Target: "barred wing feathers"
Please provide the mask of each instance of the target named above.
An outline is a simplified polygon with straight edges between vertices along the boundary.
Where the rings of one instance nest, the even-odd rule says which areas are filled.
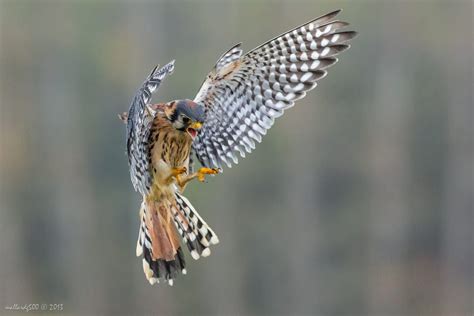
[[[326,75],[326,69],[337,62],[336,55],[350,47],[346,43],[355,36],[357,32],[340,30],[349,24],[333,19],[341,10],[330,13],[311,21],[281,35],[259,46],[243,56],[241,54],[240,43],[233,47],[221,57],[204,82],[194,101],[201,102],[206,106],[207,118],[201,131],[193,143],[193,148],[199,161],[206,167],[220,168],[224,165],[231,166],[238,163],[237,153],[243,157],[255,148],[255,142],[259,142],[273,124],[275,119],[283,114],[284,110],[293,106],[296,100],[303,98],[307,92],[316,87],[317,81]]]
[[[147,105],[151,98],[153,93],[159,86],[162,80],[174,70],[174,61],[172,61],[160,69],[158,66],[156,66],[136,94],[129,109],[127,123],[127,151],[131,180],[136,191],[138,191],[143,195],[147,194],[152,184],[152,176],[150,171],[151,163],[151,158],[148,141],[153,117]]]

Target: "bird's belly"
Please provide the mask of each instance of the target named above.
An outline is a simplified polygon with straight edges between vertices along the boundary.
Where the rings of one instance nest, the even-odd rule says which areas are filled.
[[[175,190],[174,181],[169,181],[169,176],[170,178],[172,168],[166,162],[161,159],[154,162],[154,187],[158,192],[158,196],[172,196]]]
[[[158,190],[163,194],[167,194],[174,193],[175,187],[175,179],[171,178],[170,177],[174,168],[184,167],[188,168],[190,147],[189,145],[172,139],[165,143],[162,143],[161,146],[156,146],[152,152],[152,159],[154,183]]]
[[[161,159],[158,159],[154,165],[155,177],[157,177],[160,179],[164,180],[171,174],[171,170],[172,170],[171,166]]]

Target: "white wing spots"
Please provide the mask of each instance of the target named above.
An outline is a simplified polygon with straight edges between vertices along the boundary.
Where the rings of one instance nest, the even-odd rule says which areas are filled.
[[[286,99],[284,95],[280,92],[279,91],[276,95],[275,99],[278,101],[285,101]]]
[[[250,137],[260,143],[262,138],[261,137],[261,136],[256,134],[251,130],[248,131]]]
[[[318,59],[319,57],[319,53],[315,51],[313,53],[312,51],[311,58],[311,59],[315,60],[313,59]]]
[[[292,88],[292,86],[291,85],[287,85],[283,87],[285,88],[283,89],[285,93],[289,93],[293,91]]]
[[[261,90],[260,85],[259,87],[258,85],[254,87],[253,93],[256,95],[257,95],[261,94]]]
[[[335,11],[296,28],[253,50],[240,58],[242,63],[231,80],[225,80],[208,83],[207,98],[197,101],[204,102],[208,110],[208,119],[202,131],[193,145],[200,161],[210,167],[217,167],[224,164],[231,166],[230,162],[237,163],[238,155],[245,157],[245,153],[251,151],[273,124],[275,119],[283,114],[284,110],[294,105],[295,101],[305,96],[306,92],[314,88],[317,80],[323,77],[326,73],[318,69],[330,67],[337,59],[321,58],[336,55],[341,49],[333,45],[350,40],[353,36],[353,32],[335,33],[348,23],[332,20],[339,12]],[[208,239],[204,240],[200,235],[195,237],[202,240],[202,244],[207,246]],[[196,255],[205,256],[201,251]]]
[[[264,96],[266,98],[271,98],[272,96],[272,91],[271,89],[267,89],[266,91],[265,89]]]
[[[286,71],[286,67],[285,64],[281,63],[283,64],[280,64],[279,68],[279,72],[283,74],[284,74],[288,71]]]
[[[270,85],[268,81],[263,81],[262,85],[262,89],[267,90],[265,89],[270,89]]]
[[[270,108],[270,109],[267,110],[267,113],[272,117],[278,117],[282,115],[278,112]]]
[[[316,60],[311,64],[310,69],[313,70],[317,69],[320,63],[320,61],[318,60]]]
[[[302,83],[300,83],[294,87],[293,90],[293,91],[298,92],[302,90],[303,90],[304,86],[304,84]]]
[[[269,81],[274,82],[276,81],[276,75],[274,71],[272,71],[269,76]]]
[[[295,45],[294,41],[292,37],[291,36],[288,40],[288,46],[291,47]]]
[[[251,149],[255,149],[255,143],[246,136],[244,136],[243,139],[250,147]],[[250,153],[251,151],[252,150],[247,151]]]
[[[293,93],[289,93],[286,97],[287,101],[290,101],[294,99],[295,98],[295,94]]]
[[[305,82],[309,80],[312,76],[312,73],[310,72],[308,72],[304,74],[303,75],[301,78],[301,82]]]
[[[267,134],[266,133],[266,131],[259,125],[260,123],[259,121],[259,124],[254,123],[251,125],[252,129],[263,135]]]
[[[148,88],[151,93],[152,93],[156,90],[157,86],[156,84],[151,84],[147,86],[149,87]]]

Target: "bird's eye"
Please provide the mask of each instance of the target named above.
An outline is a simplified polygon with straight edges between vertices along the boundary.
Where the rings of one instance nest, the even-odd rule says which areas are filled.
[[[182,119],[183,123],[188,124],[190,121],[191,120],[187,117],[185,115]]]

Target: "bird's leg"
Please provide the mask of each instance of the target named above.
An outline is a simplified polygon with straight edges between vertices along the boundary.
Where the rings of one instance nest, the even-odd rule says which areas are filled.
[[[176,179],[181,191],[182,192],[183,192],[187,184],[187,183],[196,178],[199,180],[197,181],[204,182],[205,180],[205,176],[209,174],[217,174],[219,173],[219,169],[215,168],[208,168],[202,167],[204,168],[201,168],[195,173],[183,177],[179,176]]]
[[[166,182],[171,183],[173,180],[174,177],[179,183],[180,175],[182,174],[187,172],[187,171],[186,167],[175,167],[177,168],[172,168],[171,171],[170,175],[167,177]]]

